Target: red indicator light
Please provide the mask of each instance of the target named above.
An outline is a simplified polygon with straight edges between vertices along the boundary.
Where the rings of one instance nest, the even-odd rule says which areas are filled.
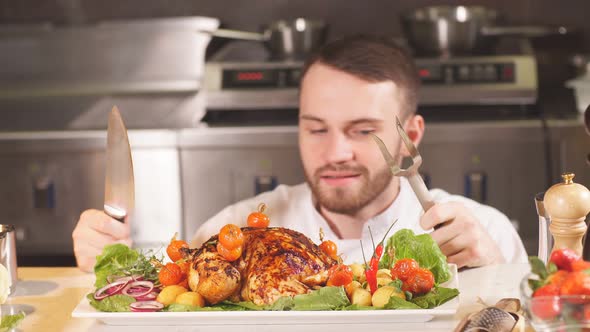
[[[420,77],[430,77],[431,75],[430,71],[427,69],[420,69],[419,72],[418,71]]]
[[[503,70],[503,77],[506,79],[511,79],[513,77],[514,73],[512,68],[510,67],[504,67]]]
[[[258,81],[263,79],[265,75],[261,72],[240,72],[238,73],[237,74],[237,80],[242,81]]]

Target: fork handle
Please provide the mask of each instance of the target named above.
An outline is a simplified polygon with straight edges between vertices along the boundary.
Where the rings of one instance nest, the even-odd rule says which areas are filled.
[[[407,177],[410,184],[425,212],[429,210],[434,204],[434,201],[420,174],[415,173]]]

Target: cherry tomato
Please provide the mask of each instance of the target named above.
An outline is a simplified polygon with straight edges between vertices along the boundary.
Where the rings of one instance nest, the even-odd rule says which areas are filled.
[[[219,233],[219,243],[227,249],[232,250],[242,246],[244,240],[244,236],[242,230],[237,225],[231,224],[227,224],[222,227]]]
[[[404,258],[398,260],[391,269],[391,274],[393,279],[398,279],[403,282],[407,280],[415,271],[419,269],[419,264],[414,259],[408,258]]]
[[[569,274],[570,272],[563,270],[558,270],[558,271],[548,276],[547,280],[549,284],[552,284],[556,286],[556,287],[560,287],[563,283]]]
[[[542,319],[552,319],[560,313],[561,309],[561,303],[558,296],[559,294],[559,289],[556,285],[548,284],[543,286],[536,290],[533,294],[533,298],[531,301],[531,309],[534,314],[538,317]]]
[[[590,262],[582,260],[580,260],[572,262],[571,267],[572,267],[572,271],[582,271],[590,269]]]
[[[578,271],[569,273],[559,288],[559,293],[566,296],[571,295],[590,295],[590,275],[589,275],[582,271]],[[585,299],[568,299],[569,302],[576,303],[584,303],[589,301]]]
[[[568,248],[563,248],[561,249],[555,250],[551,253],[549,261],[554,263],[560,271],[561,270],[572,271],[572,262],[581,260],[581,256],[572,250]]]
[[[173,263],[168,263],[162,267],[158,275],[158,278],[161,284],[165,286],[174,285],[178,284],[181,280],[183,275],[181,269],[177,264]]]
[[[266,207],[264,203],[261,203],[258,208],[258,210],[259,211],[250,213],[247,219],[247,223],[249,227],[262,228],[268,227],[270,221],[269,217],[265,214],[263,213]]]
[[[335,265],[330,268],[328,272],[328,276],[327,286],[345,286],[349,284],[353,281],[353,276],[352,269],[347,265],[342,265],[338,264],[340,265]]]
[[[184,258],[183,255],[180,250],[182,248],[189,248],[189,246],[187,242],[182,240],[176,240],[176,235],[175,235],[169,244],[166,249],[166,252],[169,258],[173,261],[177,261],[183,258]]]
[[[337,260],[338,259],[337,250],[337,246],[333,241],[329,240],[324,240],[319,246],[320,250],[332,258]]]
[[[423,268],[419,268],[409,275],[406,281],[403,282],[402,287],[402,291],[408,291],[415,295],[418,295],[427,293],[433,288],[434,284],[434,277],[431,271],[427,269]]]
[[[228,261],[232,262],[240,258],[242,253],[242,248],[241,246],[231,249],[229,249],[222,245],[221,242],[218,242],[217,247],[217,251],[222,257]]]

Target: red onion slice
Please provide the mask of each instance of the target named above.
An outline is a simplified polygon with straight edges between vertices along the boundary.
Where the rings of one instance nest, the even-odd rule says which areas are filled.
[[[135,280],[130,276],[123,276],[111,275],[107,277],[107,282],[112,283],[116,281],[123,280],[130,281]]]
[[[120,291],[128,284],[128,280],[121,279],[108,284],[95,292],[94,297],[97,300],[101,300],[111,295],[117,294]]]
[[[130,307],[131,311],[138,312],[152,312],[157,311],[163,309],[164,305],[156,301],[140,301],[130,304]]]
[[[134,281],[127,284],[122,290],[122,294],[130,296],[137,298],[138,297],[144,296],[152,292],[154,286],[153,282],[144,280],[145,281]]]
[[[157,293],[153,291],[145,295],[141,296],[138,296],[134,298],[138,301],[149,301],[156,300],[158,293]]]

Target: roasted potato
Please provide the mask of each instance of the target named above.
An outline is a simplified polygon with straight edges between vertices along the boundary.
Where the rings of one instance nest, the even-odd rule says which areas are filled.
[[[195,306],[201,307],[205,306],[205,299],[199,293],[195,292],[185,292],[178,295],[175,300],[175,303],[180,304]]]
[[[363,265],[358,263],[354,263],[349,265],[352,271],[354,280],[356,280],[362,283],[366,280],[365,271],[365,269]]]
[[[156,301],[161,303],[165,305],[166,306],[171,304],[175,302],[177,296],[188,291],[187,289],[181,286],[177,285],[171,285],[163,288],[161,292],[157,295]]]
[[[371,293],[365,289],[361,288],[355,288],[352,294],[351,301],[352,304],[355,304],[363,306],[371,306],[372,302],[372,300]]]
[[[391,286],[384,286],[377,289],[373,295],[371,300],[374,307],[383,308],[389,301],[392,296],[396,296],[401,298],[405,300],[405,294],[400,290],[395,287]]]
[[[361,283],[355,280],[345,286],[345,290],[347,295],[349,299],[352,299],[352,295],[353,291],[357,288],[362,288],[362,287]]]
[[[376,274],[376,277],[379,278],[387,278],[392,279],[391,272],[389,269],[379,269]]]

